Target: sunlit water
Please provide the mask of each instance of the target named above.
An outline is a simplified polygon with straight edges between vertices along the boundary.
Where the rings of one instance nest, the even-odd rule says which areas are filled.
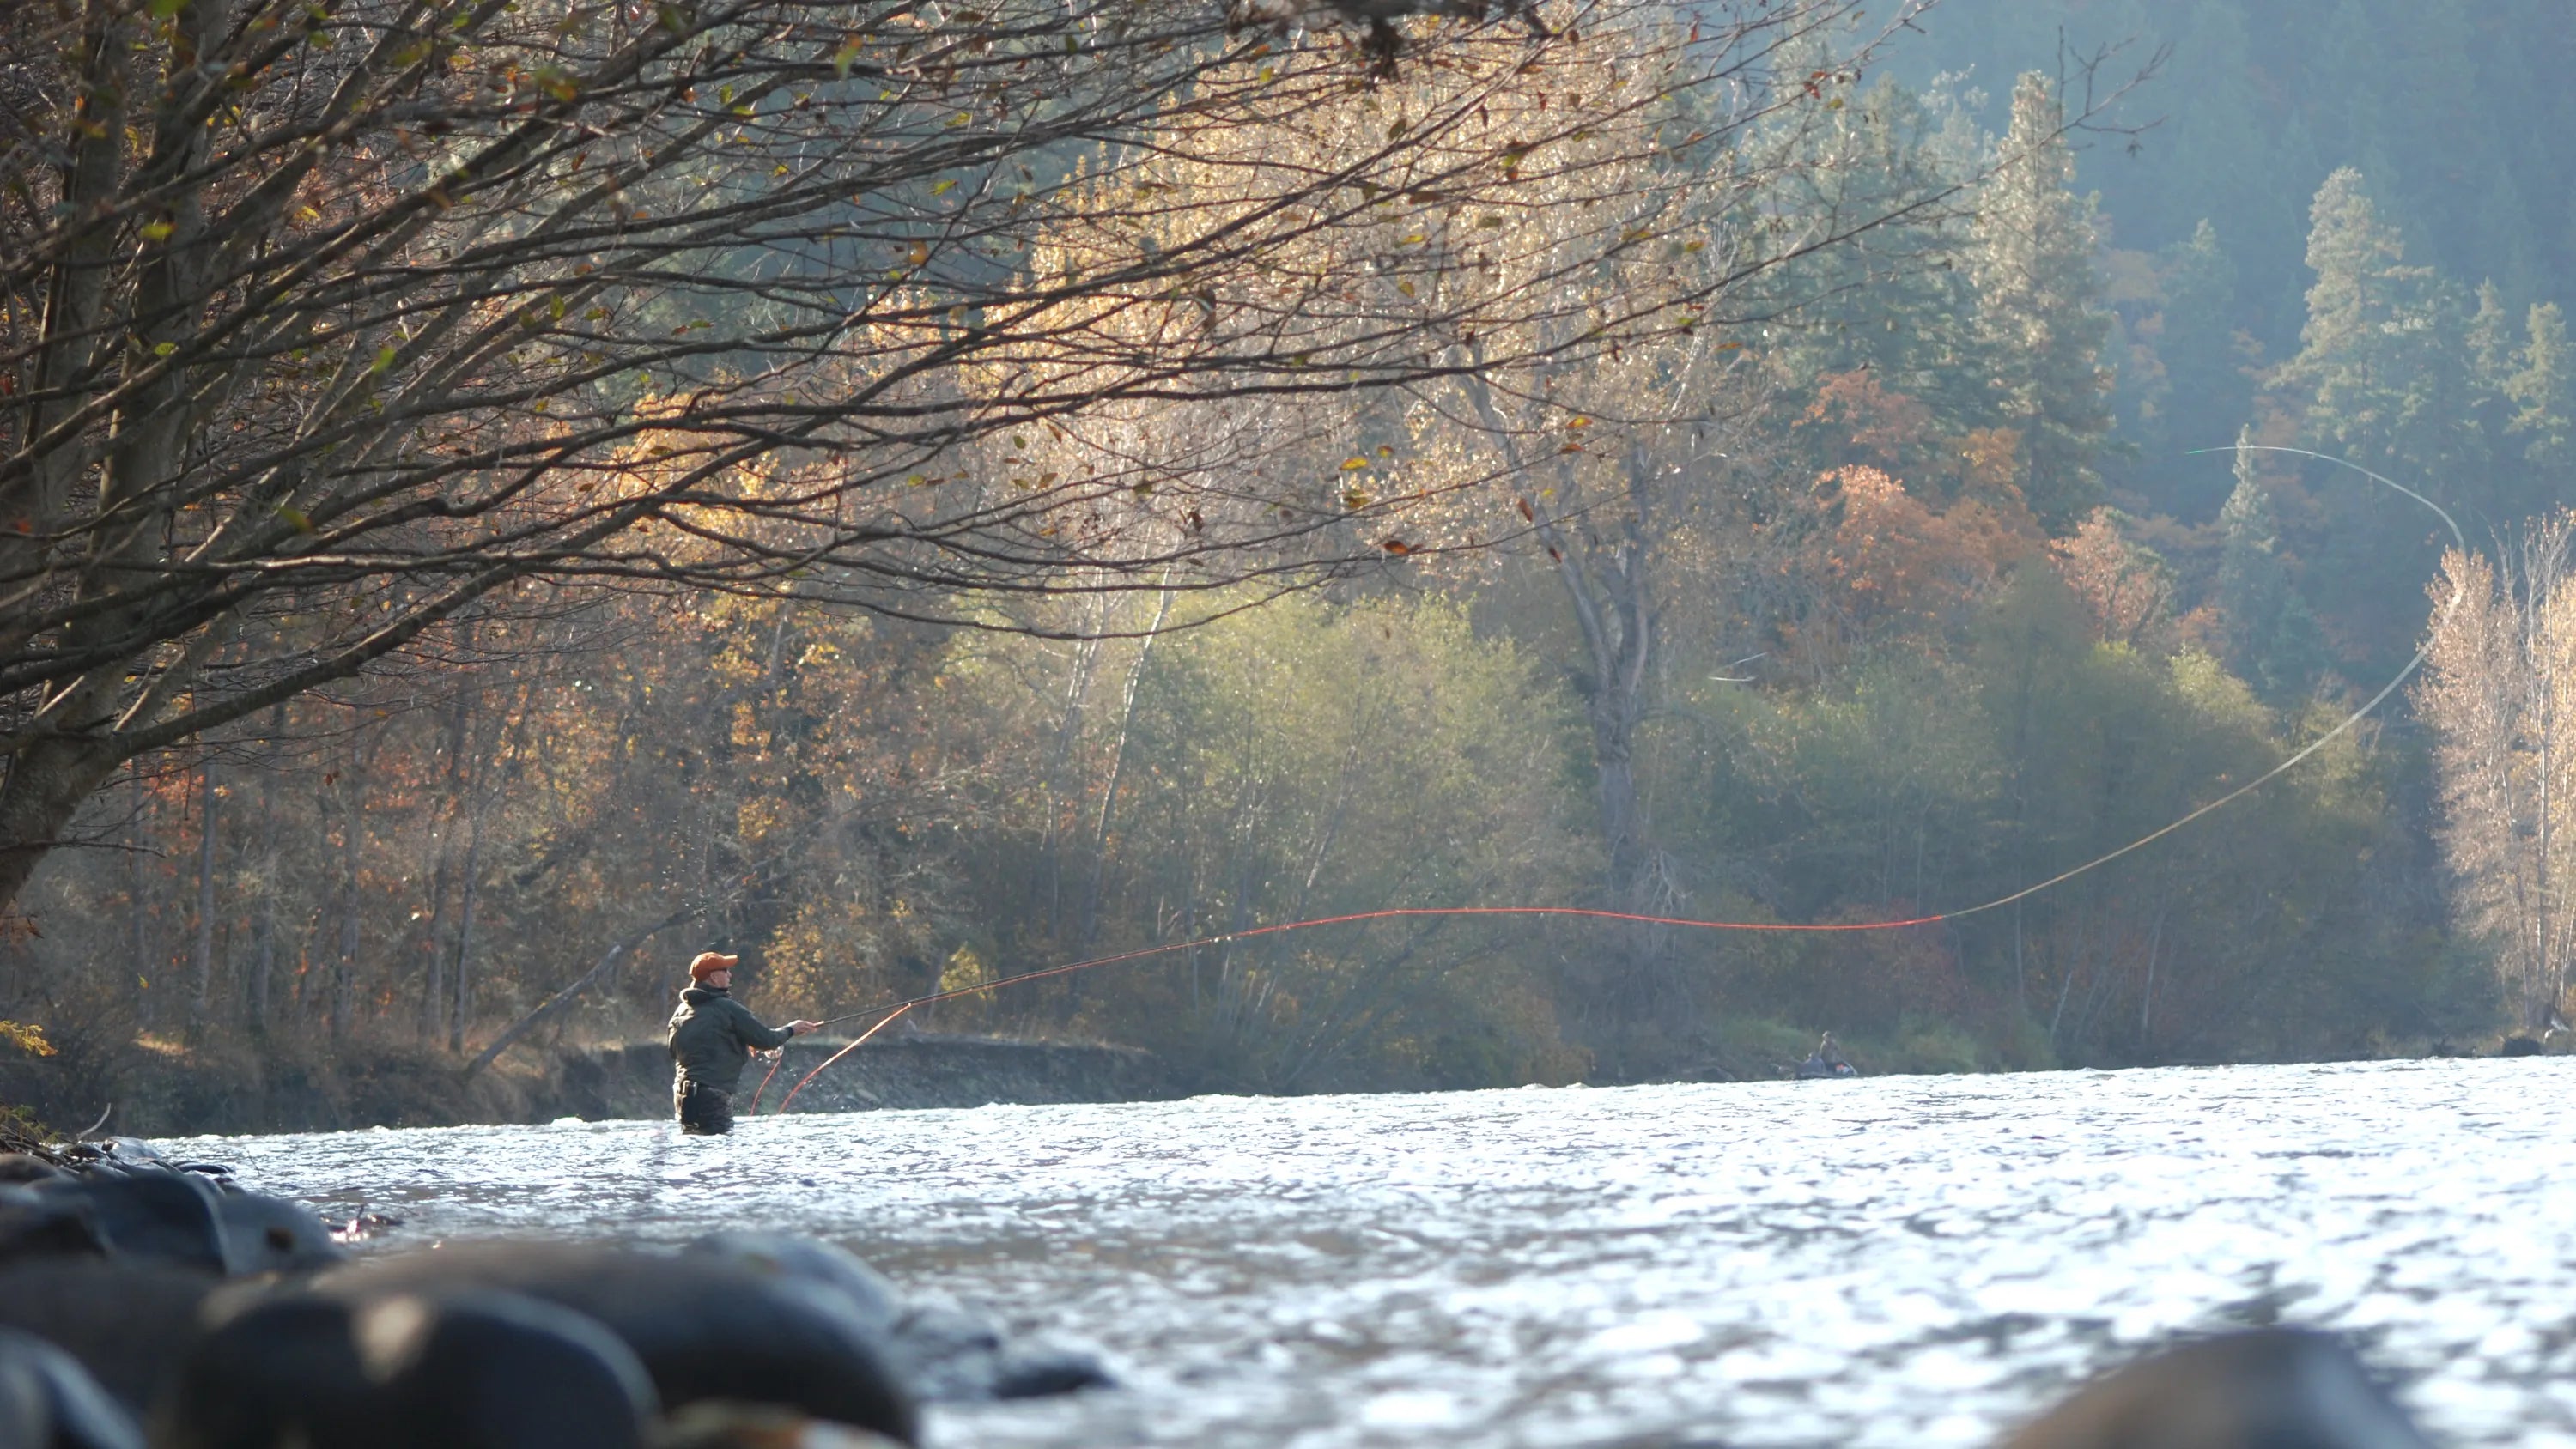
[[[676,1242],[719,1225],[801,1230],[845,1243],[915,1291],[989,1309],[1018,1329],[1100,1348],[1127,1386],[1065,1402],[940,1412],[937,1446],[1926,1445],[1982,1443],[2092,1369],[2176,1332],[2283,1319],[2350,1332],[2440,1438],[2455,1444],[2576,1445],[2576,1063],[2518,1060],[1184,1102],[799,1116],[748,1121],[730,1140],[680,1139],[666,1124],[630,1122],[201,1140],[186,1149],[234,1163],[245,1180],[343,1213],[362,1206],[404,1216],[389,1245],[498,1234],[600,1235]]]

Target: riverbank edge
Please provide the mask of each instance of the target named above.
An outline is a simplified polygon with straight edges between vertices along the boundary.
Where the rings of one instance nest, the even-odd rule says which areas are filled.
[[[547,1122],[563,1118],[653,1118],[670,1113],[670,1061],[659,1040],[529,1050],[474,1075],[445,1053],[372,1044],[344,1055],[311,1047],[281,1047],[264,1053],[215,1051],[147,1036],[130,1042],[69,1044],[49,1057],[0,1060],[0,1104],[59,1133],[80,1130],[106,1113],[102,1132],[165,1137]],[[819,1076],[795,1101],[798,1112],[975,1107],[982,1105],[1171,1100],[1211,1089],[1152,1053],[1125,1047],[979,1036],[916,1034],[875,1040]],[[791,1087],[848,1043],[826,1038],[792,1042],[762,1104],[772,1111]],[[756,1059],[742,1084],[742,1109],[769,1069]]]

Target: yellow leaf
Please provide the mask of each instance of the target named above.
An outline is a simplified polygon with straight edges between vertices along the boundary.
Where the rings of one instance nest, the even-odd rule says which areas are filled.
[[[145,240],[157,243],[168,239],[175,232],[175,225],[168,221],[156,221],[142,226],[138,231]]]
[[[1339,465],[1340,471],[1349,472],[1365,469],[1370,466],[1368,459],[1360,456],[1352,456]]]
[[[41,1057],[49,1057],[56,1054],[56,1049],[45,1037],[41,1025],[0,1020],[0,1039],[30,1054]]]

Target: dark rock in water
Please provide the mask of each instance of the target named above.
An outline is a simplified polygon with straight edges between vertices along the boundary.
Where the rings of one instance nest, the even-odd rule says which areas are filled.
[[[904,1312],[891,1327],[887,1349],[927,1400],[954,1403],[1039,1397],[1113,1385],[1115,1381],[1093,1354],[1044,1344],[1011,1344],[992,1321],[978,1315],[939,1305],[919,1305]]]
[[[158,1265],[120,1263],[98,1259],[65,1258],[17,1265],[0,1271],[0,1326],[41,1337],[71,1354],[105,1390],[138,1414],[148,1406],[164,1377],[173,1371],[202,1335],[199,1311],[221,1285],[210,1274]]]
[[[795,1281],[838,1293],[862,1322],[878,1332],[891,1328],[903,1311],[900,1294],[891,1282],[854,1254],[826,1242],[786,1234],[740,1231],[711,1233],[691,1242],[684,1251],[738,1264],[776,1281]]]
[[[28,1189],[60,1203],[82,1205],[104,1235],[110,1252],[121,1258],[162,1262],[224,1274],[231,1268],[215,1190],[198,1177],[157,1168],[115,1174],[92,1172],[64,1181],[47,1183]]]
[[[0,1264],[60,1257],[105,1257],[110,1251],[108,1237],[85,1202],[35,1191],[28,1185],[0,1187]]]
[[[832,1244],[786,1234],[722,1231],[693,1241],[685,1251],[744,1265],[775,1280],[831,1291],[847,1302],[859,1319],[881,1335],[904,1380],[928,1400],[950,1402],[1039,1397],[1110,1385],[1114,1381],[1094,1355],[1046,1345],[1012,1345],[990,1321],[944,1307],[907,1307],[892,1283],[858,1257]]]
[[[12,1449],[142,1449],[143,1439],[132,1417],[103,1391],[75,1359],[49,1342],[13,1329],[0,1329],[0,1445]]]
[[[657,1449],[895,1449],[896,1441],[870,1431],[812,1420],[792,1410],[768,1406],[708,1402],[689,1406],[668,1416],[654,1442]]]
[[[70,1175],[28,1151],[0,1153],[0,1184],[20,1184],[63,1179]]]
[[[16,1189],[0,1189],[10,1203],[38,1205],[13,1215],[10,1206],[0,1205],[0,1261],[36,1256],[43,1252],[106,1254],[125,1260],[160,1262],[230,1275],[313,1269],[344,1261],[347,1256],[312,1212],[284,1200],[212,1183],[200,1176],[158,1166],[111,1172],[93,1171]],[[83,1242],[82,1224],[95,1242]]]
[[[1080,1351],[1042,1347],[1007,1349],[996,1361],[990,1391],[993,1398],[1007,1400],[1046,1397],[1115,1386],[1116,1380],[1094,1356]]]
[[[580,1314],[517,1295],[480,1290],[431,1297],[397,1294],[357,1303],[305,1294],[267,1301],[239,1313],[205,1336],[155,1409],[153,1443],[162,1449],[426,1449],[468,1445],[478,1449],[641,1449],[656,1401],[643,1367],[617,1337]]]
[[[2544,1055],[2545,1048],[2542,1042],[2532,1037],[2517,1035],[2506,1038],[2502,1044],[2499,1054],[2504,1057],[2527,1057]]]
[[[2427,1441],[2387,1397],[2340,1338],[2306,1330],[2268,1329],[2216,1337],[2160,1352],[2097,1380],[2002,1442],[2002,1449],[2428,1449]]]
[[[586,1244],[481,1242],[350,1265],[315,1279],[315,1291],[354,1302],[402,1292],[432,1294],[468,1286],[492,1286],[538,1298],[596,1319],[635,1351],[666,1404],[675,1407],[711,1400],[793,1407],[815,1417],[866,1428],[910,1444],[918,1434],[918,1414],[912,1393],[899,1381],[880,1340],[834,1290],[786,1281],[743,1264],[697,1254],[668,1255]]]
[[[347,1261],[350,1256],[313,1212],[294,1202],[226,1186],[217,1191],[216,1207],[228,1270],[235,1274],[312,1271]]]

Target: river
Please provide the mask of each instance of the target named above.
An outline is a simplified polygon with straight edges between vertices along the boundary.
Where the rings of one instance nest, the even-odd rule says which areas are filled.
[[[183,1150],[233,1163],[245,1181],[344,1214],[362,1207],[403,1217],[386,1248],[503,1233],[683,1240],[717,1226],[791,1229],[843,1242],[914,1292],[988,1310],[1016,1329],[1099,1348],[1127,1387],[1052,1403],[940,1411],[930,1441],[943,1449],[1144,1445],[1326,1449],[1366,1446],[1922,1446],[1982,1444],[2093,1369],[2177,1332],[2282,1320],[2346,1331],[2438,1438],[2451,1444],[2576,1445],[2576,1061],[2521,1059],[1294,1098],[815,1115],[750,1120],[730,1139],[682,1139],[662,1123],[614,1122],[193,1140]]]

